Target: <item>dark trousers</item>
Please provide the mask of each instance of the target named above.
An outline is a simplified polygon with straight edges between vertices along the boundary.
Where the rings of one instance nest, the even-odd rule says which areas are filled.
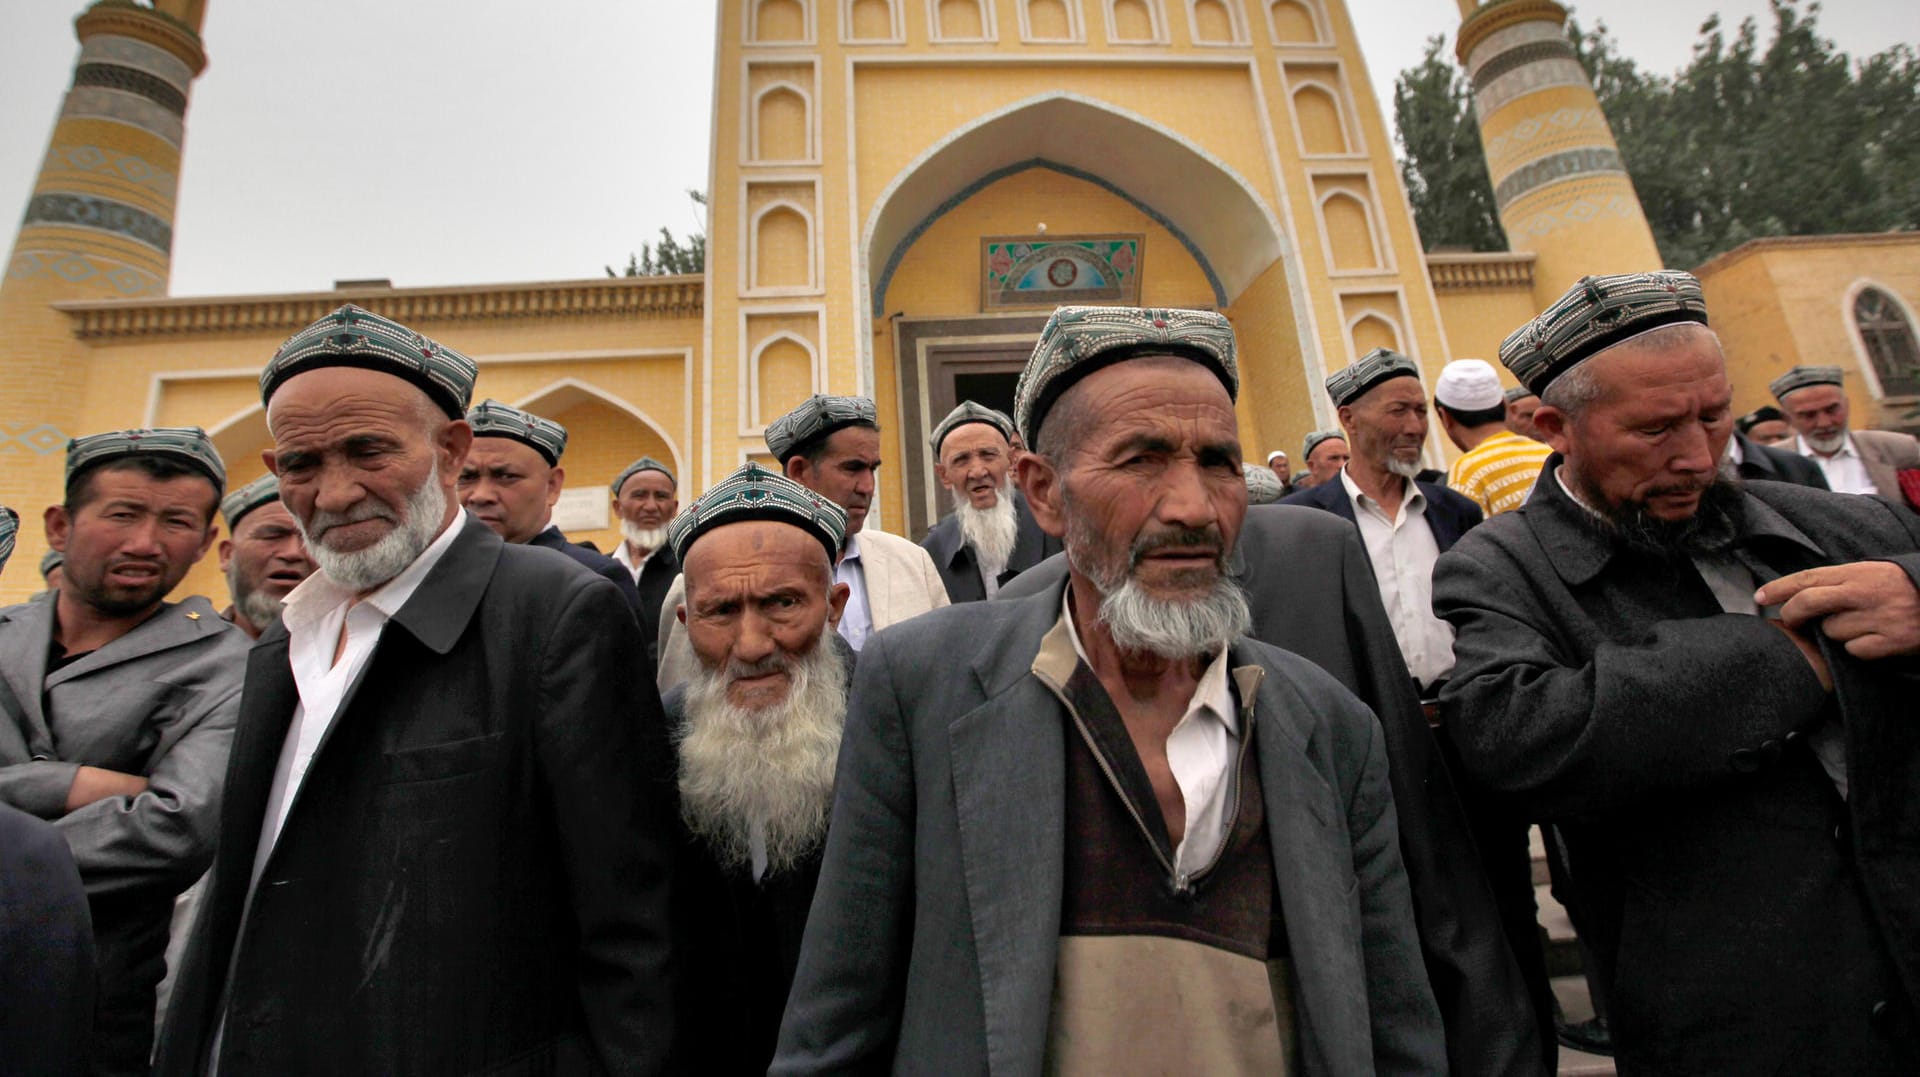
[[[93,903],[98,971],[91,1072],[97,1077],[143,1077],[150,1072],[157,987],[165,972],[165,954],[172,901],[168,897],[156,904],[149,900],[136,903],[98,898]]]

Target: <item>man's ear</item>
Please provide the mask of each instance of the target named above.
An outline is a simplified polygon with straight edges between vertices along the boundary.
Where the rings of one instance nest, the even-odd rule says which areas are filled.
[[[443,469],[443,481],[450,483],[456,481],[474,438],[472,427],[464,420],[453,420],[440,429],[435,438],[435,449]]]
[[[944,463],[935,461],[934,468],[937,484],[943,487],[947,486],[947,472]]]
[[[1045,533],[1056,538],[1064,538],[1066,531],[1063,500],[1064,493],[1061,475],[1048,458],[1031,452],[1022,454],[1016,465],[1017,481],[1038,524]]]
[[[808,461],[804,455],[795,455],[787,460],[783,466],[783,470],[786,477],[805,486],[808,473]]]
[[[685,604],[683,603],[676,606],[676,618],[683,627],[687,622],[687,610]]]
[[[220,541],[218,548],[218,558],[220,570],[224,573],[230,568],[235,543],[230,539],[225,539]]]
[[[1566,414],[1556,407],[1541,404],[1533,415],[1533,422],[1536,430],[1547,444],[1556,451],[1564,455],[1567,451],[1569,440],[1568,434],[1570,425]]]
[[[565,474],[564,467],[555,466],[549,470],[546,495],[546,505],[550,509],[555,506],[564,487]]]
[[[1336,413],[1338,424],[1343,432],[1343,440],[1347,440],[1350,447],[1352,443],[1353,421],[1353,404],[1338,406]]]
[[[850,596],[850,586],[845,583],[834,583],[829,592],[828,626],[829,630],[837,630],[843,614],[845,606]]]
[[[65,553],[72,526],[71,518],[63,505],[56,504],[47,506],[43,514],[43,522],[46,538],[51,549]]]

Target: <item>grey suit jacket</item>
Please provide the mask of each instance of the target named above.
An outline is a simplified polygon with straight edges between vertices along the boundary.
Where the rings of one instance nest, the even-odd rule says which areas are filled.
[[[1540,1036],[1523,979],[1502,933],[1497,910],[1447,764],[1437,751],[1381,602],[1370,561],[1356,527],[1336,514],[1307,506],[1273,505],[1250,508],[1228,567],[1253,607],[1252,638],[1302,656],[1336,678],[1377,713],[1384,735],[1399,825],[1402,856],[1411,885],[1428,974],[1446,1026],[1452,1073],[1477,1077],[1536,1074],[1542,1069]],[[1067,572],[1064,556],[1055,556],[1020,575],[999,592],[1001,601],[1061,588]]]
[[[207,599],[195,596],[163,607],[131,632],[50,675],[45,673],[55,611],[54,601],[32,601],[0,610],[0,676],[7,690],[1,697],[0,730],[0,800],[53,822],[67,840],[90,896],[171,897],[193,883],[212,860],[223,774],[235,722],[249,641],[244,634],[220,618]],[[150,788],[135,798],[109,798],[65,814],[65,797],[81,764],[146,776]]]
[[[1030,671],[1042,639],[1060,617],[1061,587],[1025,599],[964,604],[925,615],[873,637],[859,659],[836,781],[832,829],[772,1072],[779,1074],[868,1072],[1029,1074],[1040,1072],[1047,1042],[1063,883],[1066,716],[1056,696]],[[1305,1074],[1440,1073],[1447,1063],[1439,1017],[1421,962],[1379,727],[1365,708],[1328,675],[1299,658],[1243,638],[1230,651],[1234,666],[1257,665],[1266,671],[1250,706],[1276,870],[1294,967]]]
[[[1909,434],[1877,430],[1851,431],[1851,436],[1864,464],[1880,495],[1898,501],[1902,498],[1896,472],[1903,469],[1920,468],[1920,440]]]

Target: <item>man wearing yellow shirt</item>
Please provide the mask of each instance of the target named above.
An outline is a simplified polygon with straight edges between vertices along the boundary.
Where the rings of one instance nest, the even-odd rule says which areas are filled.
[[[1443,368],[1435,390],[1435,411],[1448,437],[1464,454],[1450,467],[1446,485],[1478,504],[1487,517],[1524,505],[1551,450],[1546,444],[1508,431],[1505,426],[1507,402],[1498,375],[1490,364],[1476,358],[1452,361]]]

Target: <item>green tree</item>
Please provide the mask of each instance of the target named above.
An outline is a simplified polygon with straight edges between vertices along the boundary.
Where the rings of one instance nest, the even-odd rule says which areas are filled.
[[[630,255],[629,264],[619,273],[611,266],[604,267],[608,277],[630,277],[703,273],[705,269],[706,237],[701,231],[690,234],[683,243],[675,238],[669,229],[663,226],[659,230],[660,237],[657,243],[643,243],[639,252]],[[695,205],[705,208],[707,201],[705,193],[691,189],[686,192]]]
[[[1689,65],[1670,77],[1648,73],[1621,54],[1602,22],[1590,32],[1570,20],[1569,35],[1608,118],[1666,265],[1691,267],[1754,237],[1920,229],[1920,63],[1911,47],[1898,45],[1856,64],[1817,33],[1818,3],[1772,0],[1772,37],[1763,47],[1756,20],[1744,20],[1730,36],[1715,17],[1702,24]],[[1471,103],[1425,90],[1446,69],[1458,85],[1458,72],[1430,47],[1426,63],[1402,73],[1396,87],[1396,113],[1403,130],[1407,187],[1433,191],[1457,183],[1468,145],[1455,137],[1437,154],[1431,130],[1473,129]],[[1477,193],[1414,208],[1428,247],[1463,242],[1492,196]],[[1476,136],[1470,146],[1484,181],[1484,162]],[[1483,238],[1464,241],[1488,250]]]
[[[1402,152],[1400,171],[1427,250],[1462,247],[1477,251],[1507,250],[1507,241],[1501,225],[1471,102],[1471,91],[1462,71],[1443,55],[1444,38],[1430,37],[1422,64],[1402,72],[1395,83],[1394,110]]]

